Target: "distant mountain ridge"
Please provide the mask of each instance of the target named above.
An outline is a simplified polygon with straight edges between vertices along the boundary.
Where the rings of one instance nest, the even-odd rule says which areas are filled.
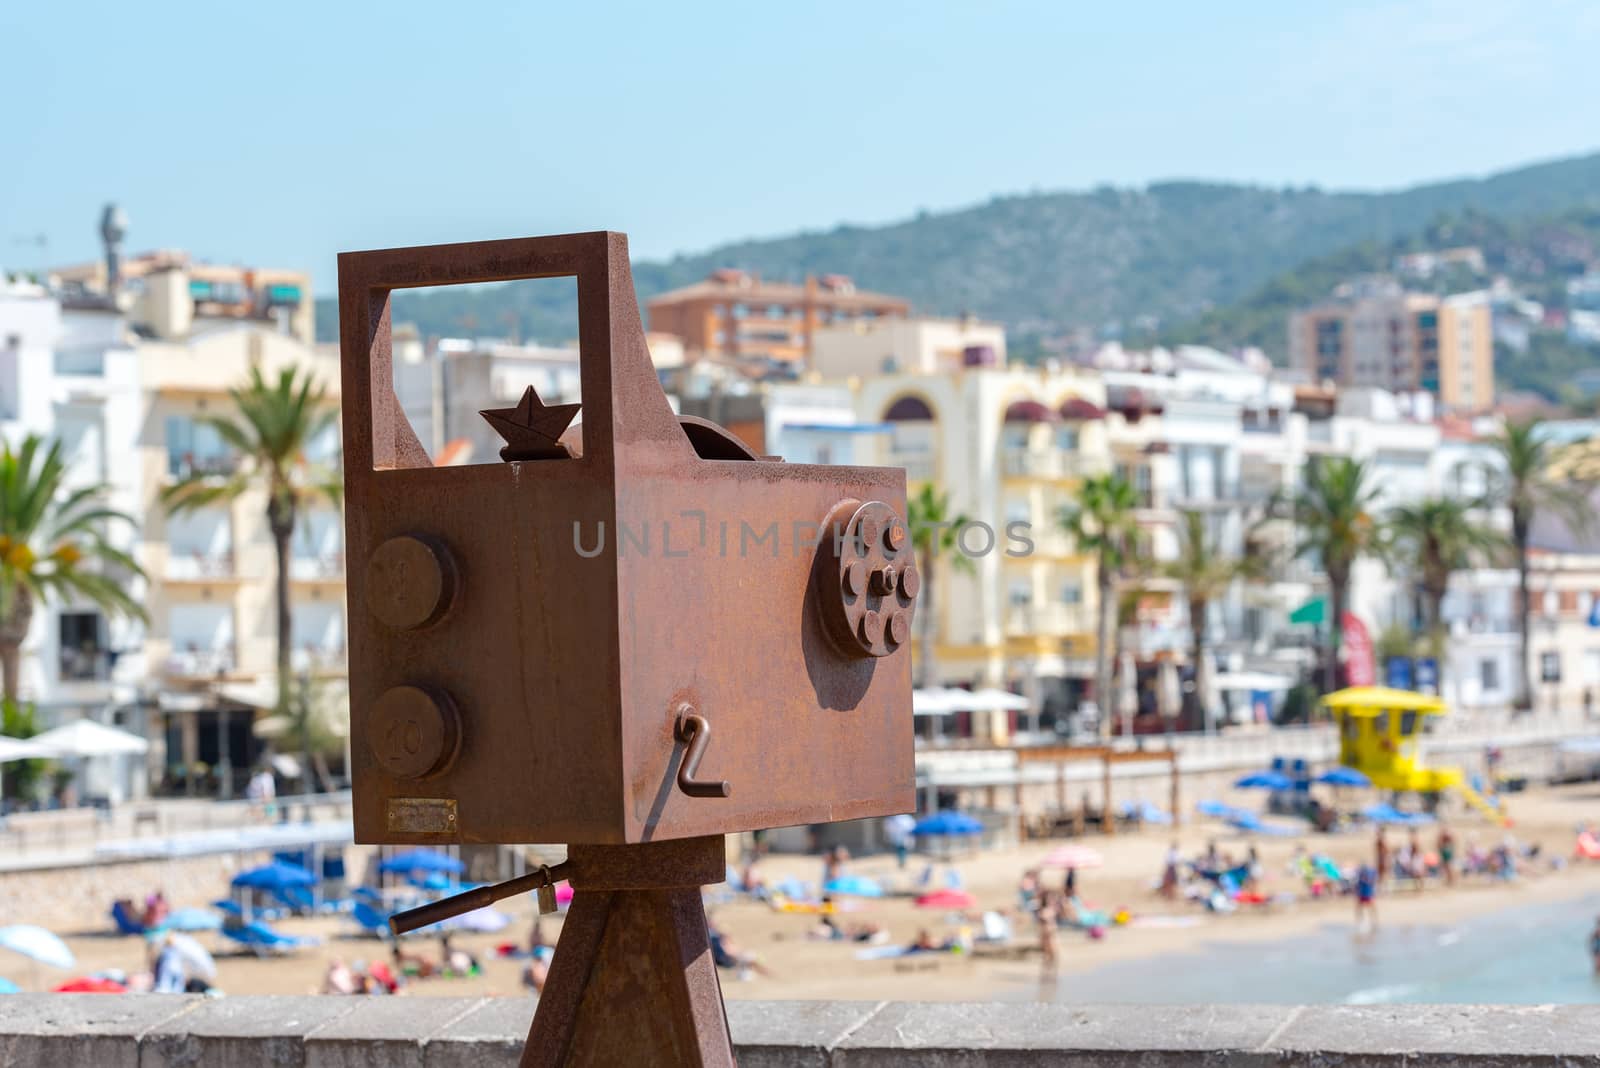
[[[1274,278],[1307,262],[1368,241],[1386,246],[1419,233],[1442,215],[1469,212],[1496,219],[1521,219],[1600,209],[1600,153],[1511,169],[1485,178],[1444,181],[1391,192],[1342,192],[1195,181],[1165,181],[1147,187],[997,196],[979,205],[877,226],[842,225],[826,231],[734,243],[665,261],[636,261],[633,274],[641,300],[702,278],[718,267],[740,267],[773,279],[800,280],[806,273],[843,272],[864,288],[908,297],[920,312],[951,315],[966,312],[1001,321],[1022,338],[1114,324],[1151,333],[1199,318],[1213,309],[1243,300]],[[575,320],[569,287],[509,287],[474,291],[420,291],[397,295],[395,319],[415,322],[424,335],[518,335],[551,342],[566,339]],[[335,300],[318,301],[318,337],[337,337]]]

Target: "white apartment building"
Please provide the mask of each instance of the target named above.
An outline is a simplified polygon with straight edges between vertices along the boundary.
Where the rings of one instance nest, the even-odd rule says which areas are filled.
[[[193,514],[168,517],[159,496],[175,480],[196,471],[224,479],[238,469],[238,459],[202,417],[229,411],[228,390],[242,383],[253,365],[270,377],[286,366],[309,368],[336,405],[340,381],[337,355],[301,340],[310,285],[290,287],[270,271],[271,297],[218,290],[214,279],[195,289],[176,253],[143,275],[133,293],[96,289],[88,272],[66,291],[12,285],[0,292],[0,431],[13,443],[29,432],[60,439],[68,453],[74,486],[105,483],[110,505],[136,518],[138,529],[111,528],[147,574],[133,589],[149,615],[146,622],[110,619],[89,604],[40,604],[24,649],[22,693],[39,707],[47,724],[86,715],[143,734],[152,742],[147,777],[196,790],[208,771],[224,789],[238,784],[268,743],[257,732],[264,711],[276,706],[275,554],[265,521],[265,493],[259,489]],[[325,507],[304,516],[294,539],[291,566],[295,666],[341,690],[345,658],[342,516]],[[81,792],[115,799],[142,792],[147,776],[95,777],[93,762]],[[310,461],[337,463],[336,427],[312,447]],[[301,301],[293,316],[283,311],[291,296]]]
[[[0,433],[14,447],[30,432],[60,441],[68,467],[67,490],[103,483],[112,486],[106,505],[135,516],[141,508],[137,454],[132,447],[141,427],[136,355],[119,316],[98,310],[63,309],[60,302],[38,285],[0,283]],[[36,605],[28,639],[24,642],[20,681],[23,698],[35,704],[45,724],[92,713],[102,721],[143,728],[135,702],[146,671],[145,628],[136,621],[110,618],[89,603],[47,601]],[[117,548],[133,552],[138,534],[125,523],[108,527],[108,538]],[[144,592],[137,580],[131,580],[136,598]],[[90,785],[108,790],[118,784],[99,782]]]

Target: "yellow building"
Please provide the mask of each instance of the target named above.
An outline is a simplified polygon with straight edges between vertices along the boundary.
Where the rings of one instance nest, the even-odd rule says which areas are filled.
[[[225,752],[235,764],[256,745],[239,733],[276,705],[276,553],[265,519],[266,492],[255,486],[235,500],[171,517],[159,501],[162,490],[193,471],[224,480],[239,470],[239,459],[202,417],[230,412],[228,390],[242,382],[253,365],[270,377],[288,365],[308,369],[337,403],[340,378],[336,351],[316,349],[259,323],[209,323],[182,340],[145,341],[136,350],[144,409],[139,440],[142,527],[138,558],[149,578],[145,659],[166,727],[167,767],[217,762]],[[300,517],[290,568],[295,669],[315,676],[342,679],[345,669],[343,518],[333,509],[318,509]],[[314,459],[337,463],[338,436],[333,431],[310,448]],[[219,737],[224,722],[232,724],[226,744]]]
[[[905,467],[912,495],[926,482],[949,496],[951,514],[969,519],[953,552],[935,562],[933,616],[917,625],[934,627],[935,677],[918,679],[927,684],[1011,688],[1027,697],[1036,714],[983,714],[971,727],[974,735],[1002,740],[1014,729],[1052,730],[1076,711],[1094,676],[1096,603],[1095,564],[1059,530],[1057,515],[1072,500],[1083,476],[1109,470],[1110,460],[1104,426],[1105,386],[1090,371],[1013,368],[976,363],[935,374],[878,374],[862,380],[856,390],[857,415],[862,421],[887,425],[879,463]]]

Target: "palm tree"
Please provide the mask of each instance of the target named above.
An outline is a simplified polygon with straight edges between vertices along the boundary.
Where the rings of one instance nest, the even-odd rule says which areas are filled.
[[[1500,532],[1473,518],[1472,512],[1480,503],[1451,498],[1434,497],[1394,508],[1387,517],[1388,536],[1393,545],[1406,559],[1415,561],[1416,574],[1424,599],[1426,631],[1435,657],[1443,659],[1445,652],[1443,634],[1442,605],[1452,574],[1487,561],[1507,544]]]
[[[1186,704],[1191,713],[1203,713],[1202,668],[1205,662],[1206,624],[1211,604],[1225,596],[1237,580],[1257,578],[1266,572],[1266,561],[1259,555],[1229,556],[1207,533],[1206,513],[1196,510],[1184,510],[1179,528],[1179,553],[1177,558],[1161,566],[1161,573],[1183,585],[1190,620],[1191,644],[1190,656],[1194,669],[1194,690]]]
[[[1552,512],[1576,528],[1586,527],[1592,517],[1585,484],[1571,482],[1553,470],[1562,450],[1542,432],[1541,421],[1537,417],[1522,421],[1509,421],[1491,442],[1500,455],[1502,470],[1496,499],[1504,501],[1511,518],[1511,541],[1516,557],[1519,596],[1517,608],[1520,645],[1517,704],[1521,708],[1532,707],[1529,563],[1531,528],[1535,515],[1541,511]]]
[[[936,679],[934,645],[936,629],[934,618],[934,597],[937,557],[956,548],[961,527],[970,521],[964,514],[951,515],[949,493],[939,493],[931,483],[925,483],[908,499],[907,518],[913,550],[921,576],[919,613],[922,618],[922,641],[917,673],[919,686],[932,686]],[[951,558],[951,566],[958,571],[970,571],[973,565],[966,556],[959,553]]]
[[[86,601],[110,615],[144,619],[144,611],[128,590],[128,579],[144,575],[135,560],[106,541],[109,526],[119,523],[134,524],[130,517],[105,505],[108,487],[101,483],[73,489],[66,488],[67,465],[60,444],[29,433],[15,450],[9,442],[0,447],[0,677],[4,700],[15,705],[19,695],[21,647],[30,628],[36,606],[49,599]]]
[[[294,717],[292,664],[292,611],[290,599],[291,540],[302,512],[320,503],[337,507],[342,497],[337,472],[307,462],[306,447],[333,426],[338,411],[327,402],[325,389],[310,374],[293,367],[282,369],[273,382],[264,378],[258,366],[252,367],[246,384],[228,391],[238,414],[203,418],[236,453],[240,465],[230,474],[220,476],[196,471],[163,491],[162,500],[170,513],[180,513],[231,502],[254,487],[266,489],[266,518],[276,552],[276,665],[279,714]],[[299,730],[306,781],[309,785],[312,764],[310,731],[301,716]]]
[[[1135,515],[1139,499],[1134,485],[1122,475],[1114,472],[1085,478],[1077,503],[1062,508],[1058,523],[1079,551],[1092,554],[1096,557],[1098,605],[1096,664],[1096,698],[1101,707],[1100,730],[1103,737],[1109,738],[1111,723],[1112,658],[1118,599],[1115,587],[1138,555],[1139,528]]]
[[[1293,499],[1292,510],[1298,536],[1295,553],[1319,563],[1329,580],[1327,645],[1324,649],[1327,692],[1338,688],[1338,654],[1342,637],[1342,621],[1347,606],[1352,570],[1360,557],[1384,552],[1384,532],[1371,513],[1379,490],[1368,485],[1368,467],[1364,461],[1351,458],[1331,458],[1308,463],[1305,470],[1305,485]]]

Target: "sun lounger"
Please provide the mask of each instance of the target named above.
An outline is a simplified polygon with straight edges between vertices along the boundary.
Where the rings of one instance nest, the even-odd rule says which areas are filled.
[[[367,933],[382,938],[388,938],[391,934],[388,922],[388,915],[365,901],[355,901],[349,916]]]
[[[262,956],[288,952],[308,946],[319,944],[319,939],[290,936],[275,931],[260,921],[247,924],[223,927],[219,933],[225,938]]]
[[[142,935],[147,931],[141,920],[134,917],[123,901],[113,903],[111,914],[119,934],[126,935]]]

